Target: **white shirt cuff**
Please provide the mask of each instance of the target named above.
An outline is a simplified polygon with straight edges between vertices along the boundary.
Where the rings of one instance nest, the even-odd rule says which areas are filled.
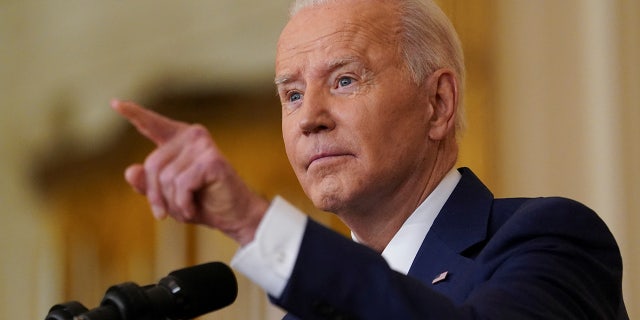
[[[299,251],[308,217],[281,197],[276,196],[264,216],[257,230],[253,241],[237,251],[231,262],[231,266],[243,274],[252,281],[260,286],[269,294],[277,298],[280,297],[292,273]]]

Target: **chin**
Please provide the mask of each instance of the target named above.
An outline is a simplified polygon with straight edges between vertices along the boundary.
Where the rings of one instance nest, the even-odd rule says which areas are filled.
[[[338,178],[334,176],[328,176],[321,180],[320,183],[315,184],[306,192],[308,196],[312,201],[315,207],[321,210],[328,212],[336,213],[340,211],[340,209],[344,208],[348,201],[345,198],[346,194],[342,184]]]
[[[334,195],[324,195],[317,199],[311,199],[315,207],[323,211],[338,214],[345,205],[344,201]]]

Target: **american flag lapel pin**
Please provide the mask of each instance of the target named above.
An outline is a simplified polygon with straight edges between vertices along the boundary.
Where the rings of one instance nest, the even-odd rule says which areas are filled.
[[[445,271],[441,273],[438,276],[432,280],[432,284],[435,284],[439,282],[443,281],[447,278],[448,272],[449,271]]]

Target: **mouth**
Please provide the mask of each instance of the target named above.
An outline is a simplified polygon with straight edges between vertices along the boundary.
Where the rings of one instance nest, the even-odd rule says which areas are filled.
[[[352,154],[344,153],[322,153],[314,155],[309,159],[309,160],[305,167],[305,169],[309,169],[312,165],[316,165],[322,163],[346,157],[353,157],[353,155]]]

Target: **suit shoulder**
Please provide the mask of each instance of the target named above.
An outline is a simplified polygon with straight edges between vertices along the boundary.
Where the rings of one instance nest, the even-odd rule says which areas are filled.
[[[578,201],[561,197],[544,197],[540,198],[512,198],[495,200],[492,221],[493,232],[529,234],[531,236],[560,236],[565,238],[602,240],[615,242],[612,234],[603,220],[591,209]]]
[[[571,221],[576,222],[581,221],[584,223],[604,224],[601,218],[591,209],[585,205],[577,201],[571,199],[560,197],[541,197],[539,198],[528,198],[506,199],[496,200],[494,207],[497,211],[507,211],[509,216],[509,220],[521,220],[525,223],[547,225],[551,222],[556,222]]]

